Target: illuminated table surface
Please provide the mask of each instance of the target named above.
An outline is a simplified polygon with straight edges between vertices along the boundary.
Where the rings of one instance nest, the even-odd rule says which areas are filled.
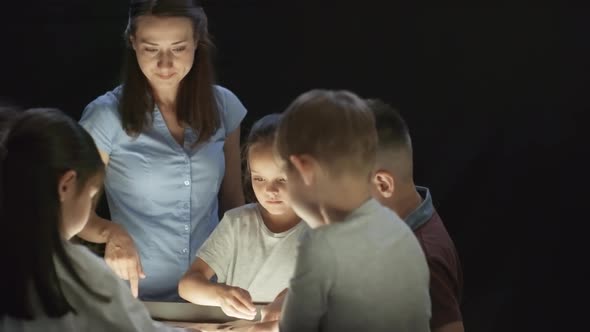
[[[173,326],[198,328],[204,331],[220,331],[229,330],[233,327],[246,326],[260,320],[260,309],[267,304],[259,303],[255,304],[257,311],[257,315],[253,321],[241,320],[226,315],[219,307],[211,306],[202,306],[189,303],[163,302],[155,302],[143,301],[145,305],[153,319],[154,319]]]

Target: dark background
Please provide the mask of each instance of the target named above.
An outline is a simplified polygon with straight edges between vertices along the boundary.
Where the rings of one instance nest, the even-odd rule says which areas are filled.
[[[430,187],[435,204],[457,246],[464,267],[465,287],[463,306],[467,331],[566,331],[585,319],[587,274],[583,272],[585,247],[587,214],[582,210],[586,199],[583,160],[588,150],[584,114],[588,109],[590,45],[589,10],[581,8],[455,7],[413,7],[398,2],[341,4],[329,2],[237,1],[206,1],[211,31],[218,48],[216,61],[219,83],[234,91],[250,111],[242,127],[244,133],[253,121],[267,113],[280,112],[299,94],[311,88],[349,89],[365,97],[379,97],[398,107],[406,119],[414,137],[416,183]],[[122,33],[126,24],[126,0],[94,1],[28,1],[1,9],[0,36],[0,94],[25,107],[42,106],[58,107],[77,119],[87,103],[117,85],[123,49]]]

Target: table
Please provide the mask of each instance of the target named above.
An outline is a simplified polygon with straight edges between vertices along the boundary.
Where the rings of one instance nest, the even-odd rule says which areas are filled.
[[[255,303],[257,314],[253,321],[241,320],[228,316],[222,311],[220,307],[212,306],[203,306],[190,303],[143,301],[144,304],[153,319],[160,321],[166,324],[181,327],[187,327],[198,328],[205,332],[212,331],[224,331],[231,330],[232,327],[246,326],[260,320],[260,309],[266,305],[266,303]]]

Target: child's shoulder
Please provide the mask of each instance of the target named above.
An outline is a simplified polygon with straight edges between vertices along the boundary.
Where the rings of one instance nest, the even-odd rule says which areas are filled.
[[[226,211],[223,219],[231,222],[243,220],[250,220],[254,218],[259,218],[258,204],[254,203],[251,203]]]
[[[81,278],[94,289],[101,290],[100,293],[111,296],[116,289],[116,285],[119,280],[105,263],[104,260],[82,245],[67,243],[64,246],[65,251],[73,266]],[[69,285],[75,289],[78,288],[77,283],[72,277],[62,264],[59,264],[58,271],[61,280],[67,285]]]
[[[413,234],[411,230],[399,216],[394,212],[375,201],[371,200],[355,211],[343,222],[325,226],[320,228],[316,233],[330,243],[336,243],[347,246],[349,242],[362,241],[380,241],[386,239],[390,239],[386,242],[396,241]]]

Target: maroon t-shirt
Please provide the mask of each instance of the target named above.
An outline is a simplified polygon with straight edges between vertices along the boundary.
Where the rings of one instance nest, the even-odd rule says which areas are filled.
[[[462,272],[458,256],[454,245],[447,231],[438,214],[435,212],[430,220],[414,231],[424,251],[430,271],[430,293],[432,305],[431,328],[436,328],[452,322],[462,321],[462,316],[460,310],[460,302],[462,295],[463,282],[462,277]]]
[[[460,261],[455,247],[440,217],[434,208],[428,189],[423,187],[416,187],[424,199],[420,206],[405,219],[412,229],[423,249],[430,271],[430,293],[432,305],[431,329],[437,328],[446,324],[462,320],[460,309],[460,302],[462,297],[463,279]]]

